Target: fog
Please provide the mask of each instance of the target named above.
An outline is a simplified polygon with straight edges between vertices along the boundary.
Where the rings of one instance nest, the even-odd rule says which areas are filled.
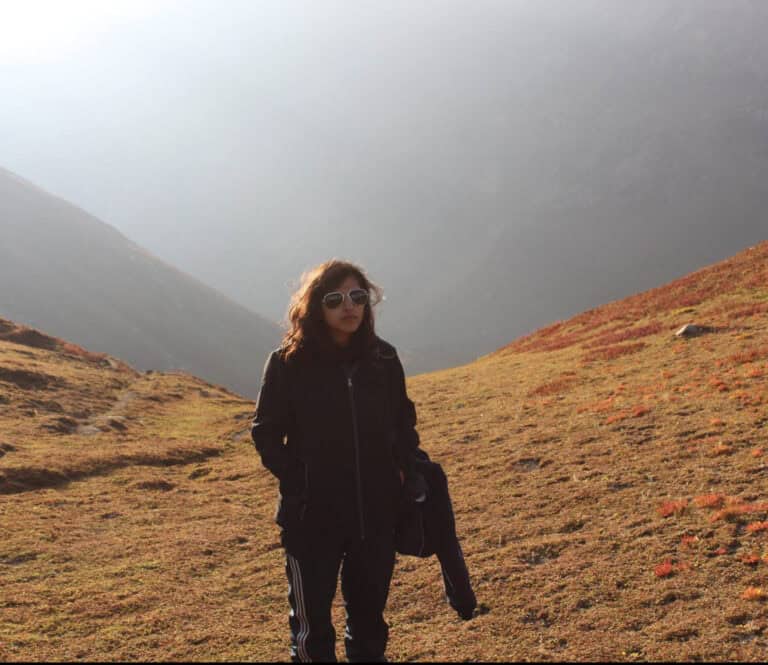
[[[669,280],[765,239],[768,165],[768,5],[757,0],[669,0],[664,2],[463,0],[364,2],[263,0],[259,2],[168,2],[123,22],[113,21],[75,44],[39,57],[6,57],[0,65],[0,164],[88,210],[154,253],[266,317],[281,319],[296,279],[305,268],[334,255],[360,262],[388,294],[380,314],[380,332],[410,357],[410,372],[467,362],[540,325]]]

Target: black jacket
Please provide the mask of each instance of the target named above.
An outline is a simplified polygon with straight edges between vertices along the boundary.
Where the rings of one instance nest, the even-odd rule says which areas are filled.
[[[440,464],[431,461],[425,451],[419,449],[412,452],[412,460],[403,493],[396,533],[396,548],[399,553],[422,557],[436,555],[440,563],[446,596],[450,604],[463,620],[471,619],[477,604],[476,598],[472,589],[466,565],[456,532],[454,515],[446,477]]]
[[[402,365],[393,346],[377,337],[375,347],[355,357],[313,352],[309,348],[298,358],[286,362],[280,349],[273,350],[266,362],[251,431],[253,440],[263,463],[280,481],[280,501],[276,521],[285,528],[313,529],[319,533],[341,525],[364,538],[367,529],[393,528],[396,520],[401,486],[398,469],[407,470],[414,450],[419,446],[414,403],[408,398]]]

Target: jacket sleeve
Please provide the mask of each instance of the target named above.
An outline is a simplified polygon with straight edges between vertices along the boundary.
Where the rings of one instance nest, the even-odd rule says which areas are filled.
[[[408,396],[406,386],[405,373],[400,359],[397,355],[394,360],[395,366],[395,420],[396,436],[394,444],[394,456],[399,467],[404,471],[409,471],[412,466],[414,453],[418,449],[420,441],[416,428],[417,418],[415,406]]]
[[[282,363],[277,351],[272,351],[264,366],[261,386],[257,400],[255,415],[252,422],[251,434],[253,442],[264,466],[279,479],[294,462],[284,441],[291,415]]]

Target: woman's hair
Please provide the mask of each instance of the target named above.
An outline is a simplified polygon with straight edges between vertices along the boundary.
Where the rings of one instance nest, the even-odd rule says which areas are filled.
[[[369,298],[364,307],[363,319],[351,341],[351,346],[362,352],[369,350],[375,342],[374,316],[373,307],[382,300],[382,289],[367,278],[362,268],[352,263],[333,258],[303,273],[298,287],[291,298],[286,317],[288,329],[283,338],[281,345],[283,355],[286,360],[294,359],[300,351],[309,347],[321,350],[332,348],[332,341],[326,326],[322,309],[322,299],[325,294],[338,288],[347,277],[352,276],[357,279],[361,287],[369,292]]]

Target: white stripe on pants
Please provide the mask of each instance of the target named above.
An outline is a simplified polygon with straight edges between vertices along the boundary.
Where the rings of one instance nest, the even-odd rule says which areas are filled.
[[[296,639],[298,655],[302,662],[312,662],[306,647],[306,643],[309,636],[310,627],[304,600],[304,594],[299,563],[297,559],[286,552],[290,568],[292,572],[294,597],[300,629]]]

